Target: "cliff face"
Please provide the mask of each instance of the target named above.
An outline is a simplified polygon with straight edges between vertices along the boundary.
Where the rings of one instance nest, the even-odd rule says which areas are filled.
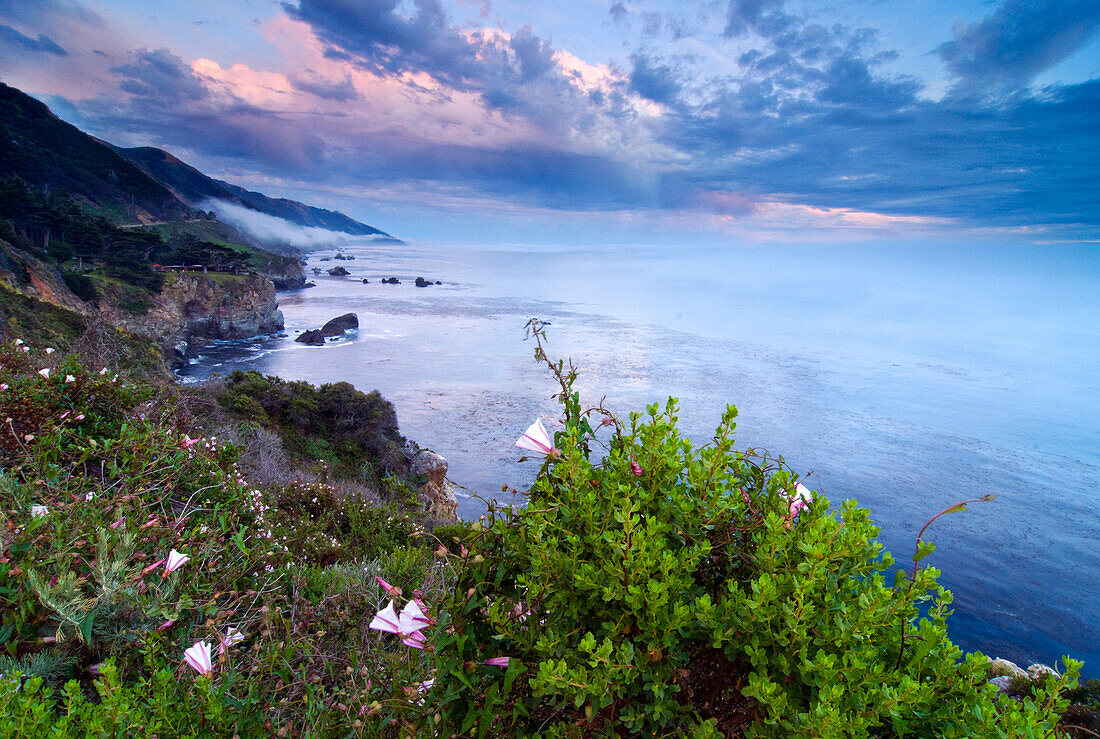
[[[154,305],[146,314],[137,316],[115,309],[107,309],[111,322],[135,333],[148,337],[160,344],[170,362],[178,365],[199,348],[215,340],[238,339],[281,330],[284,326],[282,313],[278,310],[274,284],[262,275],[236,276],[217,274],[180,273],[171,275],[161,293],[154,298]]]
[[[295,257],[277,257],[272,259],[266,264],[259,268],[260,273],[272,282],[277,290],[284,290],[297,289],[303,287],[305,283],[305,275],[300,261]]]

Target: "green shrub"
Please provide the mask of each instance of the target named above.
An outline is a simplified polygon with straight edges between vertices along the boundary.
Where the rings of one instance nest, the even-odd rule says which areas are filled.
[[[483,529],[470,540],[451,599],[436,631],[436,683],[429,704],[440,716],[442,734],[584,736],[693,734],[699,736],[842,737],[862,736],[995,737],[1048,736],[1066,703],[1057,692],[1071,683],[1079,665],[1067,659],[1069,676],[1017,704],[987,685],[982,655],[964,655],[947,637],[945,622],[951,595],[937,585],[934,568],[919,569],[911,583],[902,572],[888,584],[893,558],[882,552],[867,511],[848,501],[834,513],[821,495],[795,517],[789,509],[797,478],[782,461],[733,450],[735,408],[728,408],[711,442],[698,448],[679,434],[674,400],[661,411],[655,404],[623,425],[599,408],[615,431],[603,441],[572,388],[576,373],[559,363],[550,365],[560,381],[565,428],[555,435],[560,458],[548,458],[523,510],[490,510]],[[485,665],[486,658],[511,657],[507,668]],[[599,444],[608,450],[597,460],[589,451]]]

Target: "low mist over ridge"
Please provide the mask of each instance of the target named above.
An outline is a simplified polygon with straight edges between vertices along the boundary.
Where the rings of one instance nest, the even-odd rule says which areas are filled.
[[[285,243],[300,249],[313,249],[347,243],[352,235],[317,227],[298,225],[280,217],[264,213],[222,200],[211,198],[200,202],[199,206],[204,210],[213,211],[220,221],[228,223],[265,243]]]

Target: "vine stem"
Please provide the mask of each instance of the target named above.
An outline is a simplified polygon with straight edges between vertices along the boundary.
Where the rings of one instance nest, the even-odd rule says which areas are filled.
[[[924,524],[917,536],[913,559],[913,570],[906,596],[907,601],[915,584],[920,565],[920,548],[925,532],[939,518],[948,514],[965,511],[967,504],[981,502],[989,502],[995,499],[996,495],[987,494],[979,498],[964,500],[949,506],[934,516]],[[895,668],[900,668],[904,653],[906,641],[905,628],[908,621],[903,618],[900,628],[900,640],[899,653]]]

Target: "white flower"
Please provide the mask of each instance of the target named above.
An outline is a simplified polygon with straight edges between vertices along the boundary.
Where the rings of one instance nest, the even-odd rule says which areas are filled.
[[[22,339],[17,338],[14,342],[16,346],[20,346],[24,343]]]
[[[50,369],[48,368],[44,368],[38,371],[38,373],[43,377],[48,379],[50,374]]]
[[[49,515],[49,510],[47,506],[43,505],[31,505],[31,513],[32,517],[44,517]]]
[[[75,381],[75,377],[72,375],[66,375],[65,378],[65,383],[70,383],[74,381]]]
[[[51,354],[55,351],[52,347],[48,347],[44,350],[47,355]]]
[[[245,640],[245,634],[235,627],[230,627],[227,631],[225,636],[220,639],[219,656],[225,653],[233,645]]]
[[[209,676],[212,674],[213,670],[211,658],[211,646],[205,642],[196,642],[193,646],[184,652],[184,662],[190,666],[202,675]]]
[[[180,567],[187,562],[190,558],[189,556],[172,549],[167,559],[162,577],[163,578]]]
[[[537,419],[516,442],[514,446],[548,456],[556,460],[560,455],[560,451],[555,448],[548,433],[542,424],[541,419]]]
[[[106,375],[108,371],[107,367],[103,367],[99,372],[98,374],[101,376]]]

